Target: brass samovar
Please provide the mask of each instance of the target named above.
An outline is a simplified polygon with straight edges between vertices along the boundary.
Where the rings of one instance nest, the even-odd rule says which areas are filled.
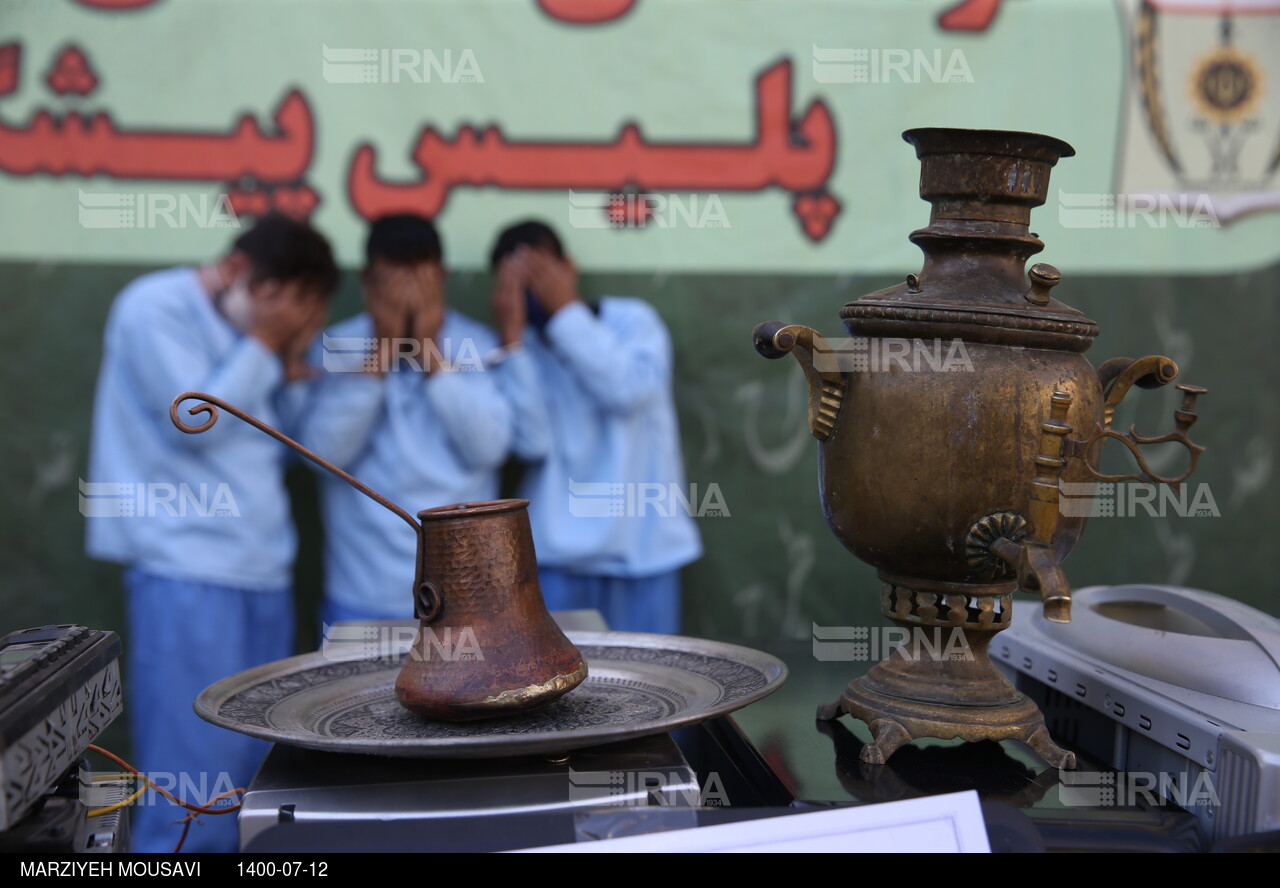
[[[1030,133],[924,128],[903,133],[921,160],[920,196],[931,203],[930,225],[909,235],[924,254],[923,269],[900,284],[847,304],[839,313],[850,338],[828,341],[811,328],[768,321],[754,330],[755,347],[767,358],[795,355],[808,378],[810,431],[819,441],[820,498],[830,529],[854,555],[878,569],[883,614],[902,628],[959,632],[966,656],[914,656],[902,646],[847,687],[839,701],[819,708],[822,720],[846,713],[867,723],[875,739],[860,752],[864,762],[881,763],[905,742],[922,737],[1023,741],[1053,766],[1074,767],[1074,755],[1052,742],[1037,706],[996,670],[986,654],[990,641],[1010,623],[1014,589],[1040,594],[1047,619],[1070,621],[1070,588],[1059,566],[1084,531],[1085,517],[1059,509],[1060,483],[1086,495],[1098,481],[1179,484],[1193,473],[1201,448],[1187,438],[1200,388],[1186,385],[1174,432],[1154,438],[1112,430],[1114,409],[1132,387],[1157,388],[1175,380],[1179,368],[1169,357],[1113,358],[1095,369],[1083,355],[1099,332],[1096,323],[1050,295],[1061,276],[1051,265],[1025,265],[1044,245],[1029,228],[1031,210],[1046,200],[1051,167],[1075,151],[1062,140]],[[1138,446],[1169,441],[1185,445],[1191,457],[1186,473],[1170,479],[1151,472]],[[1100,449],[1107,439],[1118,439],[1134,454],[1139,471],[1110,476],[1100,471]]]

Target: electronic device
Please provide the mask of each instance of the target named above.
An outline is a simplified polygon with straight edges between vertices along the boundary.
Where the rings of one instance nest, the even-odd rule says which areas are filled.
[[[639,807],[660,806],[669,812],[662,828],[697,823],[692,811],[702,800],[696,774],[669,732],[560,754],[483,759],[408,759],[314,751],[277,743],[272,747],[244,797],[239,817],[241,851],[250,852],[346,850],[506,850],[572,840],[573,832],[613,831]],[[417,632],[417,622],[385,620],[327,626],[323,651],[376,640],[400,652]],[[603,631],[608,628],[598,610],[553,612],[557,625],[568,631]]]
[[[701,791],[695,774],[669,733],[566,753],[563,759],[535,756],[474,760],[420,760],[321,752],[275,743],[247,791],[239,816],[241,851],[248,853],[348,851],[495,851],[572,841],[574,832],[611,831],[638,808],[657,806],[671,812],[662,828],[674,828],[671,818],[686,814],[681,826],[694,826]]]
[[[1111,764],[1118,771],[1145,776],[1140,788],[1153,791],[1194,814],[1209,837],[1223,839],[1280,829],[1280,621],[1241,602],[1203,590],[1153,585],[1090,586],[1074,593],[1071,623],[1051,623],[1036,608],[1030,619],[1015,622],[992,646],[992,658],[1013,674],[1019,688],[1039,703],[1054,737]]]
[[[66,623],[12,632],[0,639],[0,781],[3,785],[3,798],[0,804],[0,834],[13,829],[49,795],[58,795],[57,788],[77,771],[77,763],[93,740],[123,711],[119,664],[121,644],[117,634]]]

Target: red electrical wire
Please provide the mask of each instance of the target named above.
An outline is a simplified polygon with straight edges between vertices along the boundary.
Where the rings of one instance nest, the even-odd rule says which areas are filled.
[[[219,815],[237,812],[241,808],[241,803],[224,807],[212,807],[213,803],[238,793],[243,795],[245,788],[235,788],[224,792],[212,798],[209,805],[201,806],[184,802],[162,787],[156,784],[144,774],[115,754],[94,744],[88,744],[87,749],[105,757],[134,775],[142,779],[146,785],[174,803],[189,811],[182,821],[183,830],[173,853],[179,853],[189,832],[191,823],[197,814],[206,814]]]

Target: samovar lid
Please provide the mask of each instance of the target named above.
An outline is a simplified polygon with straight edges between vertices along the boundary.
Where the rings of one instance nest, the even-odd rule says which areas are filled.
[[[1075,309],[1049,296],[1061,278],[1056,268],[1037,264],[1027,273],[1027,260],[1045,246],[1029,228],[1032,209],[1046,202],[1051,169],[1059,159],[1076,153],[1068,143],[1050,136],[1024,132],[925,127],[904,131],[903,139],[914,146],[921,163],[919,195],[932,205],[929,225],[909,235],[926,256],[920,273],[908,275],[905,283],[867,295],[845,306],[840,315],[854,335],[918,338],[960,338],[975,342],[1079,351],[1087,350],[1098,333],[1097,325]]]

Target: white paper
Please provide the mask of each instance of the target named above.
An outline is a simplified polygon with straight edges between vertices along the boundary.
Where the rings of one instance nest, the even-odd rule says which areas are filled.
[[[524,849],[529,852],[651,853],[656,852],[802,853],[861,852],[990,852],[977,792],[969,791],[923,798],[760,819],[752,821],[553,846]]]

